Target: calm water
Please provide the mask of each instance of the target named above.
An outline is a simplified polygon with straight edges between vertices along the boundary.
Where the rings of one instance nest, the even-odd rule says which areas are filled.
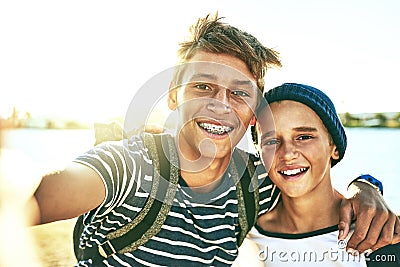
[[[61,167],[68,162],[73,159],[78,155],[92,147],[94,143],[94,130],[50,130],[28,129],[21,129],[17,130],[3,131],[3,147],[16,149],[23,152],[34,161],[39,164],[50,168],[57,167]]]
[[[350,181],[362,173],[369,173],[380,179],[384,185],[384,196],[389,205],[396,213],[400,213],[400,173],[396,172],[399,165],[400,155],[400,129],[378,129],[348,128],[346,130],[348,137],[348,147],[344,159],[336,166],[332,170],[333,181],[336,188],[340,190],[344,190]],[[14,148],[22,151],[39,164],[45,165],[51,168],[61,167],[66,163],[92,146],[94,142],[94,135],[93,130],[40,130],[22,129],[20,130],[5,131],[3,135],[3,146],[7,148]]]
[[[384,197],[390,206],[396,213],[400,213],[400,174],[397,170],[400,160],[400,129],[385,129],[351,128],[347,128],[346,131],[348,138],[348,147],[345,155],[342,161],[332,169],[333,182],[339,190],[345,188],[349,181],[360,174],[364,173],[368,173],[374,176],[383,182],[384,192]]]

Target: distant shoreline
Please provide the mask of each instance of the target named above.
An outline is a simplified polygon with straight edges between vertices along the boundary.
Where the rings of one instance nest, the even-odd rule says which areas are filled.
[[[379,128],[400,128],[400,112],[376,113],[367,113],[353,114],[346,112],[348,113],[340,113],[339,115],[342,122],[345,127],[359,127],[372,128],[370,127]]]
[[[36,117],[26,114],[22,116],[16,111],[7,118],[0,118],[0,129],[18,129],[20,128],[37,129],[93,129],[95,122],[80,121],[79,119],[63,119],[52,117]],[[342,122],[345,127],[354,128],[356,127],[361,128],[400,128],[400,112],[365,113],[360,113],[356,114],[347,112],[338,114]],[[122,117],[115,117],[102,121],[105,122],[110,122],[115,121],[123,124],[124,118]],[[162,121],[159,125],[163,125]]]

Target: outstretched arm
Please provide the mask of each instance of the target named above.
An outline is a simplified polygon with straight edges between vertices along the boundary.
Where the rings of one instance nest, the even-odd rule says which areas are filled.
[[[363,252],[370,249],[375,250],[384,246],[400,242],[400,219],[393,213],[385,202],[379,191],[374,187],[362,182],[354,182],[349,186],[349,190],[353,193],[351,197],[343,200],[340,208],[339,239],[342,240],[348,235],[352,220],[356,220],[354,232],[347,244],[347,250],[350,252],[356,251]]]
[[[92,169],[82,164],[72,162],[65,170],[51,173],[44,176],[41,181],[28,206],[28,211],[30,214],[32,224],[39,224],[72,218],[76,217],[95,208],[101,204],[105,197],[105,187],[99,175]]]

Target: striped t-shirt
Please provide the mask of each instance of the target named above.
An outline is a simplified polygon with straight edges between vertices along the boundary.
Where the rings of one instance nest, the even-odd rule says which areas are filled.
[[[210,193],[200,194],[193,192],[180,177],[176,194],[170,211],[160,231],[146,243],[132,252],[122,254],[117,253],[103,261],[104,266],[230,266],[237,255],[237,239],[239,231],[238,214],[238,202],[236,194],[236,186],[227,171],[218,187]],[[106,196],[104,202],[97,208],[84,215],[84,230],[80,240],[80,247],[90,247],[103,243],[107,234],[120,228],[131,221],[140,211],[146,202],[153,175],[153,165],[141,137],[133,137],[127,143],[119,142],[108,142],[97,146],[75,160],[92,168],[101,176],[106,188]],[[263,170],[262,165],[258,165],[257,170],[259,177],[263,179],[260,189],[260,214],[265,213],[277,201],[279,192],[269,179]],[[77,266],[92,266],[89,260],[78,262]]]

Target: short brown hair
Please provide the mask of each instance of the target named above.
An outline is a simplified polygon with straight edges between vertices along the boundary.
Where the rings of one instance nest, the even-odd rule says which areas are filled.
[[[204,51],[214,53],[225,53],[236,57],[244,61],[255,78],[258,86],[262,92],[264,88],[264,78],[267,68],[274,66],[280,67],[281,63],[279,57],[279,53],[262,45],[255,37],[228,24],[221,22],[222,17],[218,18],[218,12],[214,16],[208,15],[204,18],[198,19],[197,23],[190,28],[191,35],[190,39],[179,44],[178,56],[180,63],[184,63],[191,59],[198,51]]]

